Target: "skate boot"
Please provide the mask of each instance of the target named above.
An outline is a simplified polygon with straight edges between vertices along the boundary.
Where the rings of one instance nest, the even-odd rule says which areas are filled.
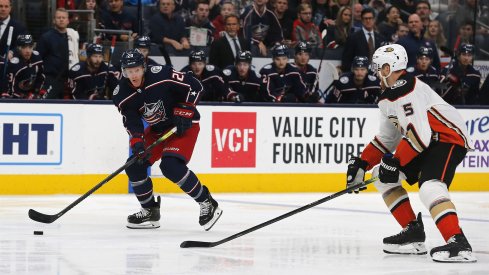
[[[199,223],[202,227],[203,226],[206,231],[210,230],[220,217],[222,214],[222,210],[218,207],[218,203],[212,197],[210,193],[209,191],[209,197],[203,202],[199,203],[200,208]],[[204,188],[208,191],[207,187],[203,185],[203,189]]]
[[[427,254],[427,251],[424,242],[426,238],[422,221],[421,213],[419,213],[416,220],[409,223],[401,232],[397,234],[383,239],[384,247],[383,252],[390,254],[403,254],[420,255]]]
[[[157,206],[146,208],[141,208],[141,211],[128,216],[127,221],[128,219],[127,227],[131,229],[155,229],[160,227],[159,221],[160,219],[160,210],[161,198],[158,196],[156,199]]]
[[[478,261],[472,254],[472,249],[466,238],[463,233],[457,234],[453,236],[448,240],[446,245],[441,246],[433,248],[430,252],[433,261],[438,262],[457,263],[455,262],[472,263]]]

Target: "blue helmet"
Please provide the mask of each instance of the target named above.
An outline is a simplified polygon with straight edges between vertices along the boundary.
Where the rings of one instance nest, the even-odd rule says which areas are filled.
[[[94,54],[103,54],[103,49],[102,45],[96,44],[88,44],[87,48],[86,49],[87,56],[89,57]]]
[[[432,48],[421,46],[423,47],[420,47],[417,53],[417,58],[422,57],[420,56],[425,56],[431,59],[433,58],[433,52]]]
[[[122,54],[121,61],[121,69],[124,70],[125,68],[129,68],[141,66],[146,67],[146,64],[144,55],[137,49],[129,49]]]
[[[272,48],[272,57],[274,58],[282,56],[287,56],[287,58],[289,54],[289,50],[287,46],[283,44],[279,44]]]
[[[462,43],[458,48],[458,54],[465,53],[474,54],[475,49],[473,44],[466,43]]]
[[[355,68],[367,68],[368,70],[369,65],[369,61],[367,57],[365,56],[355,56],[352,63],[352,69]]]
[[[149,37],[147,36],[138,36],[134,42],[134,48],[148,48],[148,50],[151,46],[151,41]]]
[[[34,44],[33,40],[32,35],[28,34],[20,34],[22,35],[18,35],[16,41],[16,45],[20,47],[25,46],[31,46]]]
[[[189,60],[189,64],[193,63],[194,62],[206,62],[206,59],[207,57],[204,51],[200,50],[198,51],[193,51],[190,53]]]
[[[308,42],[301,41],[296,45],[295,50],[295,54],[297,54],[303,52],[311,53],[312,50]]]
[[[246,62],[251,64],[252,60],[252,56],[250,51],[240,51],[237,56],[236,61],[236,63],[241,62]]]

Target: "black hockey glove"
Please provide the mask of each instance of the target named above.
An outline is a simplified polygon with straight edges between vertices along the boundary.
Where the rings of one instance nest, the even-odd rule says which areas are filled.
[[[145,152],[145,148],[143,139],[140,137],[134,137],[130,139],[131,148],[133,153],[133,157],[135,157],[139,159],[137,161],[139,165],[143,165],[150,157],[152,155],[148,152]]]
[[[384,155],[381,161],[379,169],[379,180],[383,183],[397,183],[399,179],[400,171],[400,163],[398,159],[392,156],[394,155],[391,154],[388,154]]]
[[[358,157],[354,157],[349,160],[348,164],[347,177],[347,183],[346,187],[348,188],[354,185],[356,185],[364,181],[365,173],[365,171],[369,163],[365,161]],[[360,191],[367,189],[365,186],[354,190],[354,191],[357,195]],[[347,193],[352,193],[351,191]]]
[[[179,136],[183,135],[185,131],[192,127],[192,121],[196,111],[196,107],[194,105],[186,103],[179,103],[173,110],[173,121],[174,125],[178,128],[176,134]]]
[[[237,92],[233,92],[228,95],[228,100],[232,102],[241,102],[245,101],[245,99],[243,95],[243,94]]]

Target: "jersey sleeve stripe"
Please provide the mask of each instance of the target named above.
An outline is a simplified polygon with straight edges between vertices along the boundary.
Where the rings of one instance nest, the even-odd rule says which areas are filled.
[[[470,143],[468,142],[468,138],[464,135],[461,129],[459,128],[453,123],[445,117],[437,110],[433,107],[431,108],[430,108],[428,112],[429,116],[428,116],[430,119],[430,115],[435,119],[441,123],[441,124],[446,126],[449,129],[453,131],[457,135],[460,137],[461,141],[455,143],[470,149]]]
[[[423,142],[419,135],[418,134],[413,124],[411,124],[411,123],[407,125],[407,134],[408,138],[407,140],[414,148],[416,150],[420,153],[426,149],[427,147]]]
[[[377,149],[385,154],[389,152],[390,152],[386,146],[379,140],[377,136],[375,136],[374,140],[371,141],[372,145],[374,145]]]

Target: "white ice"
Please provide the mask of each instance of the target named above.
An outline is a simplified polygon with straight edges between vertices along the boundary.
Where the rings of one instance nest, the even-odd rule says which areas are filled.
[[[405,256],[384,254],[382,250],[382,238],[399,232],[400,228],[387,210],[378,193],[367,193],[356,195],[345,195],[256,231],[213,248],[183,249],[178,246],[184,240],[217,241],[324,197],[329,194],[214,194],[224,212],[222,217],[210,231],[206,232],[198,225],[199,206],[185,195],[163,195],[161,228],[154,230],[133,230],[125,228],[126,216],[137,211],[139,207],[135,195],[92,195],[52,224],[42,224],[30,220],[27,215],[29,207],[46,214],[57,213],[76,199],[79,195],[35,196],[0,196],[0,274],[172,274],[363,274],[489,274],[489,193],[480,192],[476,193],[452,193],[452,198],[457,208],[461,225],[472,246],[478,262],[474,264],[453,264],[435,263],[427,256]],[[426,245],[428,249],[444,243],[429,214],[420,202],[417,193],[409,193],[415,211],[422,211],[427,237]],[[33,235],[35,230],[45,231],[43,236]]]

